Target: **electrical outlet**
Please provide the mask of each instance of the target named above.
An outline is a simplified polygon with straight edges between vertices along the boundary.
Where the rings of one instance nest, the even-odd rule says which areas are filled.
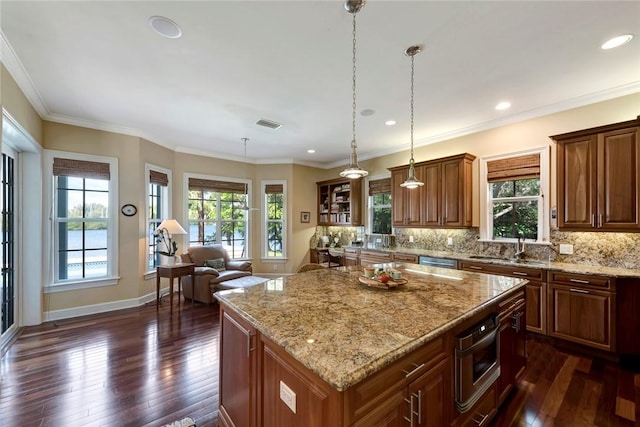
[[[409,243],[413,243],[414,241],[414,236],[410,235],[409,238]]]
[[[559,246],[559,250],[560,254],[569,254],[569,255],[574,253],[574,248],[572,244],[560,244]]]
[[[296,395],[294,391],[290,388],[282,381],[280,381],[280,398],[291,410],[295,415],[296,411]]]
[[[448,246],[452,246],[453,244],[453,239],[452,237],[448,237],[447,240],[447,244]]]

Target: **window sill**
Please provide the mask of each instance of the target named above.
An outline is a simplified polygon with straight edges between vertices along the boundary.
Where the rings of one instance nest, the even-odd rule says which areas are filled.
[[[261,262],[266,263],[285,263],[287,262],[287,258],[285,257],[263,257],[262,259],[261,257]]]
[[[111,278],[106,278],[94,280],[77,281],[52,284],[46,286],[44,290],[45,294],[49,293],[53,293],[71,291],[83,289],[87,289],[100,287],[118,285],[120,278],[118,277],[113,277]]]
[[[508,244],[515,244],[519,241],[516,239],[479,239],[476,241],[483,243],[487,243]],[[521,240],[521,244],[523,242],[529,245],[533,245],[552,246],[551,242],[547,241],[539,241]]]
[[[154,271],[149,271],[144,274],[144,278],[145,282],[147,280],[155,279],[156,277],[156,270],[152,270]]]

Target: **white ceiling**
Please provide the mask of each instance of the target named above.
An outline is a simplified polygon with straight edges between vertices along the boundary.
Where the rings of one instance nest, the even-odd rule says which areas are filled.
[[[1,1],[2,60],[44,119],[136,135],[179,151],[235,159],[243,159],[242,137],[248,137],[248,161],[262,163],[291,162],[331,167],[347,163],[351,138],[351,15],[344,10],[342,1]],[[410,59],[403,52],[411,44],[424,44],[424,51],[415,58],[415,144],[422,145],[525,119],[640,91],[640,1],[382,1],[370,0],[357,16],[358,31],[357,76],[357,141],[360,160],[409,148]],[[148,18],[154,15],[166,16],[180,25],[184,35],[178,39],[162,38],[149,27]],[[636,36],[632,43],[605,52],[599,48],[606,39],[626,32]],[[278,131],[260,127],[254,123],[264,117],[284,124]],[[513,103],[508,111],[495,111],[494,106],[503,99]],[[365,108],[376,111],[371,117],[359,114]],[[387,119],[397,120],[397,126],[384,126]]]

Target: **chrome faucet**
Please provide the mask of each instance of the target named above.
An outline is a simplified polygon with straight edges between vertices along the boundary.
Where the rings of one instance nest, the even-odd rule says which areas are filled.
[[[514,256],[517,260],[520,260],[524,258],[525,252],[525,243],[524,238],[520,237],[522,236],[518,234],[516,246],[516,250]]]

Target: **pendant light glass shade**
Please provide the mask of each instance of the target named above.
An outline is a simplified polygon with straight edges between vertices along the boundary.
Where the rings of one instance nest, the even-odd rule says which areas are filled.
[[[353,27],[352,50],[353,54],[352,61],[353,65],[352,70],[352,136],[350,162],[346,169],[340,172],[340,176],[351,179],[356,179],[364,177],[368,175],[367,171],[363,169],[358,165],[357,154],[356,131],[356,124],[355,120],[356,114],[356,14],[361,10],[365,3],[365,0],[346,0],[344,4],[345,9],[353,15]]]
[[[411,157],[410,158],[408,178],[399,186],[406,188],[413,189],[424,185],[425,184],[415,177],[415,171],[413,149],[414,141],[414,56],[422,51],[420,46],[415,45],[405,49],[405,55],[410,56],[411,58],[411,83],[410,122]]]

